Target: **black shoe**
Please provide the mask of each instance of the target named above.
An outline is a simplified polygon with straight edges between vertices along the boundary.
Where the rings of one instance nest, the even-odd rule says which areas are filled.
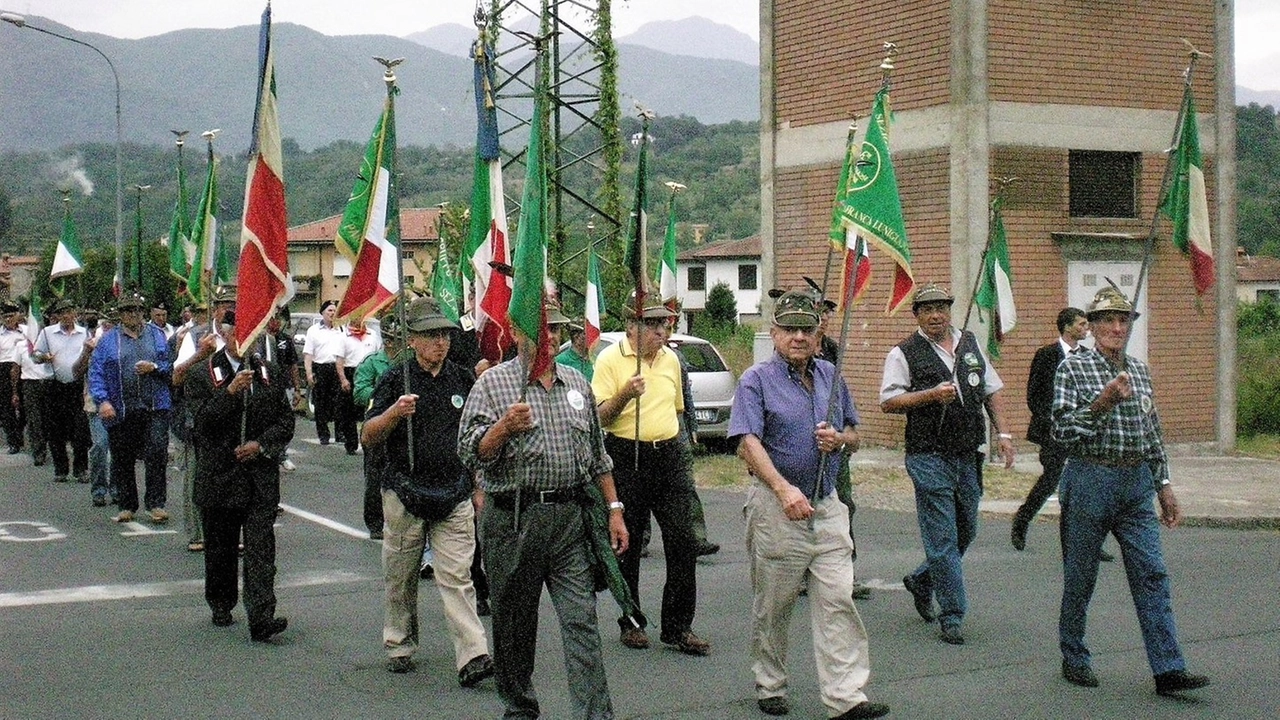
[[[36,467],[40,467],[46,465],[46,456],[43,454],[36,454],[33,458],[33,465]]]
[[[380,540],[384,539],[384,535],[382,530],[374,530],[369,532],[369,538],[372,540]]]
[[[784,696],[775,696],[758,699],[757,704],[760,710],[767,715],[780,716],[789,714],[790,707],[788,699]]]
[[[1099,682],[1096,676],[1090,667],[1086,665],[1070,665],[1066,660],[1062,660],[1062,675],[1068,682],[1081,687],[1091,688],[1098,687]],[[1159,687],[1159,676],[1157,676],[1157,687]]]
[[[101,507],[106,506],[108,502],[106,497],[102,496],[94,496],[92,500],[93,506],[97,507]]]
[[[229,610],[213,610],[212,617],[212,625],[219,627],[227,627],[234,624],[235,620]]]
[[[861,583],[862,582],[855,581],[853,585],[851,596],[854,600],[866,599],[870,598],[873,590],[868,586]]]
[[[250,632],[251,640],[255,642],[269,642],[273,636],[282,632],[288,627],[288,622],[286,618],[282,617],[277,617],[250,628]]]
[[[1210,684],[1210,680],[1207,676],[1191,674],[1184,670],[1178,670],[1159,674],[1154,676],[1157,694],[1164,696],[1174,694],[1188,690],[1192,690],[1204,687]]]
[[[429,563],[424,563],[420,569],[420,579],[432,579],[434,576],[434,567]]]
[[[933,610],[932,592],[910,574],[903,578],[904,587],[913,595],[915,608],[920,617],[927,622],[932,622],[936,617]]]
[[[840,715],[832,719],[835,720],[851,720],[882,717],[890,712],[889,706],[881,703],[873,703],[869,701],[863,701]]]
[[[952,645],[965,645],[965,640],[959,625],[950,625],[942,628],[939,637],[942,642]]]
[[[1023,551],[1026,545],[1026,539],[1029,526],[1029,522],[1019,517],[1014,518],[1011,531],[1011,543],[1016,550]]]
[[[387,664],[387,671],[398,674],[402,674],[411,672],[416,668],[416,664],[411,657],[406,656],[390,657]]]
[[[697,555],[700,556],[714,555],[720,551],[720,545],[718,544],[704,541],[697,547]]]
[[[1104,550],[1100,550],[1099,555],[1099,561],[1104,562],[1112,562],[1116,559],[1114,555]]]
[[[460,685],[465,688],[473,687],[485,679],[493,676],[495,669],[491,657],[487,654],[482,654],[470,660],[458,673],[458,680]]]
[[[327,446],[330,444],[330,440],[327,438],[320,438],[319,442],[321,446]]]
[[[489,617],[492,613],[490,602],[485,599],[478,599],[476,603],[476,612],[479,617]]]
[[[10,446],[8,450],[8,455],[13,455],[17,454],[22,451],[20,447],[14,446]]]

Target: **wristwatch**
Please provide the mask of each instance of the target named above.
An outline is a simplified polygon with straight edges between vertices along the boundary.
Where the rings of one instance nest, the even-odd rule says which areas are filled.
[[[622,511],[624,510],[624,504],[619,501],[614,501],[609,503],[608,504],[608,509],[611,511],[615,510]]]

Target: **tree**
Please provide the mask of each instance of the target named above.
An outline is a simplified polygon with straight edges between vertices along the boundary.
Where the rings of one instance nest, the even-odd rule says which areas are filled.
[[[716,283],[707,294],[705,309],[707,320],[712,328],[721,329],[732,328],[736,326],[738,313],[735,296],[729,286],[724,281]]]

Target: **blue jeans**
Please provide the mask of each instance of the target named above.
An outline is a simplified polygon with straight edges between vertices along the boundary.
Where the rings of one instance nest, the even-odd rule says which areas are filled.
[[[939,621],[942,627],[960,626],[967,609],[961,558],[977,534],[978,510],[982,492],[980,474],[982,455],[973,452],[957,456],[934,454],[908,454],[905,458],[906,469],[914,485],[917,510],[917,518],[927,560],[911,573],[923,587],[931,589],[940,607]]]
[[[1087,609],[1096,584],[1101,546],[1108,533],[1115,535],[1120,547],[1130,590],[1136,610],[1149,663],[1154,674],[1186,669],[1178,642],[1171,603],[1170,584],[1162,556],[1158,519],[1153,505],[1155,489],[1152,473],[1146,465],[1129,468],[1106,467],[1071,457],[1063,470],[1059,491],[1064,551],[1064,581],[1059,623],[1060,647],[1065,662],[1073,666],[1089,666],[1090,654],[1084,643]]]
[[[110,478],[110,456],[108,436],[106,428],[98,415],[94,413],[88,416],[88,425],[90,430],[91,444],[88,454],[88,462],[91,481],[91,493],[94,498],[112,499],[117,495]]]

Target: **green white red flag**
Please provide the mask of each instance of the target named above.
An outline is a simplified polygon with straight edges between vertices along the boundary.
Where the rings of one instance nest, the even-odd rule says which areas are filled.
[[[1169,161],[1172,167],[1172,183],[1158,210],[1173,222],[1173,242],[1181,252],[1189,257],[1194,288],[1198,295],[1202,295],[1214,285],[1215,271],[1211,242],[1210,221],[1194,100],[1189,82],[1185,88],[1181,113],[1182,123],[1178,133],[1178,140],[1173,149]]]
[[[600,338],[601,330],[601,321],[605,313],[605,305],[597,255],[593,244],[588,250],[588,266],[584,316],[586,337],[589,350],[593,348]]]
[[[842,259],[840,291],[835,301],[837,309],[843,308],[846,296],[852,301],[859,299],[869,283],[871,275],[871,264],[866,242],[860,238],[854,225],[846,219],[841,210],[852,178],[857,169],[859,147],[856,142],[856,126],[850,126],[847,136],[845,158],[838,183],[829,238]]]
[[[64,199],[64,218],[61,236],[55,251],[50,273],[50,286],[56,296],[61,297],[65,291],[63,278],[83,272],[83,256],[75,224],[71,214],[69,199]]]
[[[528,359],[528,380],[539,378],[552,364],[557,350],[547,325],[546,311],[547,233],[546,214],[547,194],[543,144],[547,112],[547,94],[544,53],[539,50],[534,91],[535,95],[528,148],[525,155],[526,174],[512,265],[514,273],[509,312],[511,323],[528,338],[535,341],[537,348],[533,358]]]
[[[398,91],[393,83],[388,83],[384,109],[374,129],[336,236],[335,243],[339,251],[353,261],[353,269],[348,287],[338,306],[337,315],[341,318],[355,316],[361,319],[367,318],[395,300],[400,288],[400,261],[399,211],[395,183],[395,161],[396,147],[394,98]]]
[[[205,134],[208,144],[206,181],[192,231],[192,239],[196,252],[187,281],[188,293],[197,305],[210,303],[218,250],[218,225],[216,213],[218,207],[217,186],[217,168],[218,162],[213,149],[213,135]]]
[[[993,358],[999,358],[1001,344],[1007,334],[1013,330],[1017,321],[1012,285],[1011,265],[1006,235],[1001,212],[1001,201],[998,197],[992,204],[990,237],[984,261],[983,278],[975,299],[976,306],[985,311],[988,327],[988,355]]]
[[[508,233],[494,89],[494,55],[482,32],[473,47],[474,69],[473,77],[477,114],[477,139],[469,234],[459,264],[463,279],[467,286],[466,309],[474,316],[477,340],[482,356],[492,364],[500,362],[514,344],[508,313],[511,297],[511,277],[493,270],[490,262],[509,267]]]
[[[661,261],[659,268],[658,288],[662,302],[674,308],[678,296],[676,263],[677,247],[676,196],[674,189],[669,200],[668,218]]]
[[[168,241],[169,264],[171,275],[180,283],[179,292],[185,291],[185,286],[189,276],[191,265],[195,256],[195,248],[191,239],[191,221],[188,208],[189,200],[186,186],[183,150],[185,143],[183,137],[179,136],[176,142],[178,152],[177,175],[177,198],[175,202]]]
[[[876,94],[867,133],[855,163],[847,152],[843,191],[837,194],[833,226],[852,227],[858,236],[869,241],[892,258],[895,264],[895,274],[887,312],[894,312],[907,302],[914,287],[910,252],[888,140],[890,116],[889,103],[889,89],[887,85]],[[844,234],[845,247],[848,248],[848,235]],[[841,238],[837,236],[832,239],[838,242]]]
[[[282,145],[278,117],[271,30],[271,9],[268,3],[262,17],[259,40],[259,71],[253,135],[249,156],[237,278],[237,314],[236,335],[240,347],[248,347],[264,329],[278,307],[289,303],[294,287],[288,266],[287,241],[288,220],[283,177]]]

